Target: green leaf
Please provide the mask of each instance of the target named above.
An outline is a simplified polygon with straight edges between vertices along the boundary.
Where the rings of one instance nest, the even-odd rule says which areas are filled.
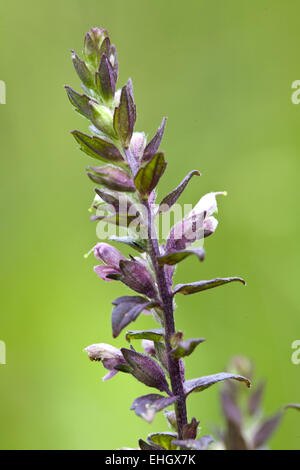
[[[193,170],[186,176],[180,184],[179,186],[166,196],[164,197],[159,206],[159,212],[162,213],[167,212],[177,201],[185,189],[191,179],[194,175],[201,176],[200,172],[197,170]]]
[[[155,342],[161,341],[164,337],[164,330],[162,329],[153,329],[151,330],[130,331],[129,330],[126,334],[126,339],[129,343],[132,339],[137,340],[143,339],[150,340],[151,340]]]
[[[127,236],[128,237],[123,237],[111,236],[109,240],[125,244],[129,246],[139,252],[142,253],[146,252],[148,249],[148,245],[147,240],[141,239],[137,239]]]
[[[146,199],[157,185],[166,168],[167,164],[164,158],[164,153],[157,153],[146,165],[140,168],[135,178],[135,185],[138,191],[140,192],[144,199]]]
[[[111,143],[107,141],[96,136],[91,137],[77,130],[71,131],[71,133],[80,146],[80,149],[88,155],[98,160],[106,162],[115,163],[125,163],[123,158],[121,154],[117,148]]]
[[[191,339],[184,341],[179,341],[178,345],[172,350],[172,356],[177,359],[188,356],[194,351],[197,346],[205,341],[205,339],[203,338],[194,338],[196,339]]]
[[[69,99],[71,103],[76,109],[80,114],[89,119],[89,102],[91,98],[84,94],[81,95],[74,90],[70,87],[69,86],[65,86],[66,91]]]
[[[121,142],[124,148],[128,148],[132,135],[136,118],[136,111],[135,106],[129,85],[127,84],[122,88],[119,106],[115,108],[114,116],[113,121],[115,131]]]
[[[141,450],[149,450],[147,451],[154,450],[164,450],[164,448],[153,444],[153,445],[148,444],[148,443],[141,439],[139,439],[139,445]]]
[[[199,392],[204,390],[217,383],[222,381],[231,379],[243,382],[250,388],[250,381],[246,378],[242,376],[228,373],[219,373],[194,379],[186,381],[184,384],[184,390],[186,395],[188,395],[192,392]]]
[[[178,251],[174,251],[162,256],[158,257],[158,261],[160,266],[167,265],[175,265],[192,255],[196,255],[200,261],[203,261],[205,256],[205,252],[203,248],[198,248],[200,249],[188,250]]]
[[[78,57],[74,51],[72,51],[72,59],[74,67],[80,79],[85,86],[90,89],[95,89],[94,75],[93,74],[89,69],[84,61],[83,61]]]
[[[140,416],[146,421],[150,423],[152,422],[156,413],[171,405],[176,401],[176,397],[167,397],[157,394],[149,394],[144,396],[138,397],[133,403],[130,409],[135,411],[136,415]]]
[[[173,433],[168,433],[164,432],[166,433],[154,433],[149,435],[147,439],[150,444],[156,444],[162,447],[167,450],[176,450],[177,446],[171,442],[178,437],[177,434]]]
[[[174,291],[174,295],[178,293],[185,295],[189,295],[223,285],[232,282],[238,281],[245,285],[246,283],[242,278],[236,277],[231,277],[227,278],[218,278],[211,280],[205,280],[198,282],[186,284],[179,284],[175,286]]]

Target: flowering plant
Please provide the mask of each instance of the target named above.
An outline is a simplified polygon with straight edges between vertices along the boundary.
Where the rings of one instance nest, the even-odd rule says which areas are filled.
[[[119,372],[128,374],[146,385],[159,391],[136,398],[130,407],[136,414],[148,422],[152,422],[156,413],[163,410],[172,432],[150,434],[146,440],[139,439],[140,449],[206,449],[213,438],[209,436],[198,436],[199,421],[195,418],[188,419],[186,401],[191,393],[200,392],[221,381],[234,380],[250,386],[249,379],[240,374],[223,372],[190,380],[185,379],[184,358],[192,354],[205,339],[201,338],[184,339],[182,332],[176,330],[174,318],[174,295],[190,295],[233,282],[246,283],[239,277],[218,278],[173,286],[174,267],[189,256],[195,256],[201,263],[204,258],[203,240],[214,233],[218,223],[214,216],[217,209],[216,196],[226,193],[214,192],[202,197],[194,209],[172,227],[164,244],[159,242],[155,224],[157,217],[168,212],[175,204],[193,176],[201,175],[197,170],[191,171],[173,191],[156,204],[156,188],[167,167],[164,152],[159,150],[166,124],[165,117],[152,140],[148,141],[144,133],[135,131],[136,111],[131,78],[121,89],[117,89],[118,71],[117,53],[106,30],[94,27],[85,35],[83,60],[73,51],[72,58],[75,69],[82,83],[83,95],[66,85],[67,95],[75,110],[89,121],[89,135],[75,129],[72,134],[83,152],[99,162],[101,166],[88,166],[87,176],[96,184],[92,220],[104,222],[126,231],[124,236],[112,236],[111,240],[125,244],[138,253],[128,259],[116,248],[105,242],[98,243],[93,250],[96,259],[101,262],[95,269],[96,274],[105,281],[119,281],[134,291],[134,295],[120,297],[114,300],[111,320],[113,337],[117,336],[142,313],[151,314],[158,327],[145,331],[127,330],[125,339],[130,343],[141,339],[145,353],[139,353],[132,346],[119,349],[104,343],[94,344],[85,348],[91,361],[100,361],[108,371],[103,380],[108,380]]]

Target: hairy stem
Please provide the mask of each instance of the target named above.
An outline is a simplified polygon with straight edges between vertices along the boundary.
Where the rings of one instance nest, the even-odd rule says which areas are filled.
[[[186,398],[184,392],[182,375],[181,375],[179,359],[172,358],[170,340],[175,331],[174,310],[172,293],[165,276],[164,268],[159,266],[157,259],[160,254],[159,244],[155,228],[152,211],[147,201],[144,204],[147,211],[148,221],[148,240],[150,251],[150,256],[156,276],[157,283],[164,313],[165,341],[167,356],[169,373],[173,395],[178,397],[175,407],[178,432],[179,439],[182,439],[182,433],[184,425],[187,424]]]

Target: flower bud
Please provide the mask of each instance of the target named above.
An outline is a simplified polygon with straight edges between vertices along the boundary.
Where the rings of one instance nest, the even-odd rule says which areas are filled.
[[[142,339],[142,346],[146,354],[148,354],[154,356],[155,354],[155,346],[153,341],[152,340],[148,340],[144,339],[143,341]]]
[[[91,28],[89,32],[86,34],[84,42],[84,52],[85,58],[93,67],[97,68],[98,63],[100,59],[99,54],[100,47],[104,40],[108,35],[107,31],[103,29],[99,28]]]
[[[136,161],[140,161],[143,155],[145,149],[146,143],[146,138],[144,133],[142,132],[134,132],[131,139],[129,148]]]
[[[89,178],[96,183],[103,185],[108,188],[115,191],[134,192],[135,188],[134,184],[128,173],[120,168],[112,165],[107,165],[100,167],[88,167],[87,169]]]
[[[126,259],[119,251],[119,250],[112,246],[106,243],[99,243],[95,246],[94,251],[95,258],[103,262],[107,265],[109,265],[117,269],[119,269],[119,265],[121,260],[126,260]]]
[[[113,368],[121,364],[127,364],[120,350],[108,344],[102,343],[98,344],[93,344],[84,349],[86,350],[91,361],[102,361],[103,366],[111,372],[104,377],[103,378],[103,382],[113,377],[118,371]]]

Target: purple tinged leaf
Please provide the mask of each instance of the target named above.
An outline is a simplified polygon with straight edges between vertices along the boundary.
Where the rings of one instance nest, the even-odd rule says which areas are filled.
[[[272,417],[264,421],[263,423],[256,432],[253,439],[253,445],[254,449],[256,449],[260,447],[269,440],[277,428],[281,420],[282,416],[282,412],[278,413]]]
[[[96,73],[96,84],[99,90],[105,101],[109,102],[113,99],[115,92],[115,86],[116,84],[115,79],[115,75],[111,64],[107,56],[103,54],[100,61],[99,72]]]
[[[153,138],[148,144],[145,149],[142,160],[142,163],[146,162],[152,159],[157,152],[161,142],[164,132],[167,118],[164,117],[160,126],[157,132]]]
[[[136,175],[134,180],[136,188],[140,192],[144,199],[148,199],[150,193],[154,190],[158,183],[161,177],[165,171],[167,164],[164,158],[164,153],[157,153],[145,166],[140,168]]]
[[[112,64],[114,74],[115,82],[117,82],[118,76],[118,66],[117,53],[116,49],[114,45],[111,45],[109,56],[110,63]]]
[[[124,357],[127,362],[132,368],[132,375],[138,380],[148,386],[156,388],[161,392],[165,392],[171,396],[171,393],[163,371],[154,359],[143,354],[139,353],[135,351],[122,348],[121,351]]]
[[[177,201],[185,189],[192,177],[195,175],[201,176],[200,172],[197,170],[193,170],[187,175],[176,189],[175,189],[164,198],[161,202],[159,206],[159,212],[162,213],[167,212]]]
[[[119,162],[124,164],[125,162],[121,154],[117,148],[111,143],[107,141],[96,136],[91,137],[79,131],[75,130],[71,132],[73,136],[80,146],[80,149],[88,155],[96,159],[106,162],[117,163]]]
[[[158,445],[164,449],[167,450],[176,450],[177,446],[171,442],[178,437],[177,434],[173,433],[168,433],[164,432],[166,433],[154,433],[149,435],[147,439],[150,444]]]
[[[142,239],[138,239],[130,237],[122,237],[112,236],[111,235],[110,240],[128,245],[132,248],[136,250],[140,253],[144,253],[148,250],[147,241]]]
[[[261,382],[251,395],[249,399],[248,406],[248,411],[251,416],[255,415],[260,411],[262,398],[265,386],[266,385],[262,382]]]
[[[124,170],[118,167],[111,165],[107,165],[100,167],[87,167],[87,175],[94,183],[102,185],[109,189],[114,191],[129,192],[135,192],[135,187],[133,182],[129,174]]]
[[[205,257],[205,252],[203,248],[202,247],[200,248],[191,250],[173,251],[170,252],[164,255],[157,258],[160,266],[166,265],[173,266],[177,264],[185,259],[190,256],[194,255],[198,257],[199,261],[203,261]]]
[[[111,44],[109,37],[106,37],[101,44],[99,51],[99,56],[102,57],[104,55],[108,56],[109,52],[110,52]],[[101,64],[101,61],[100,62]]]
[[[157,394],[147,394],[149,395],[142,396],[136,399],[133,403],[130,409],[134,411],[135,413],[146,421],[150,423],[152,422],[154,418],[156,413],[171,405],[176,401],[176,397],[165,397],[161,395]]]
[[[198,421],[194,418],[192,418],[191,422],[187,424],[183,427],[183,440],[190,439],[196,439],[198,431],[198,427],[200,422]]]
[[[70,87],[69,86],[65,86],[66,91],[69,99],[71,103],[76,109],[80,114],[89,119],[89,103],[91,99],[91,98],[84,94],[81,95],[74,90]]]
[[[115,306],[112,312],[112,317],[111,319],[112,323],[113,337],[116,338],[125,327],[130,323],[136,320],[139,315],[147,308],[152,308],[155,304],[142,297],[136,296],[124,296],[118,298],[114,300],[113,305]]]
[[[250,381],[246,378],[242,376],[228,373],[220,373],[216,374],[210,375],[186,381],[184,384],[184,390],[186,395],[188,395],[192,392],[199,392],[204,390],[217,383],[222,381],[231,379],[243,382],[250,388]]]
[[[221,393],[221,401],[223,412],[226,418],[227,422],[231,423],[235,423],[240,429],[240,427],[242,423],[242,416],[240,411],[231,394],[224,390]]]
[[[139,262],[135,261],[120,261],[120,268],[123,275],[122,282],[132,289],[137,292],[145,295],[150,298],[156,298],[156,290],[154,286],[154,281],[152,276],[149,272],[146,267]]]
[[[132,339],[137,340],[150,340],[151,342],[155,341],[156,342],[160,341],[164,339],[164,333],[165,335],[164,329],[160,328],[156,328],[158,329],[145,330],[135,331],[127,331],[126,335],[126,339],[129,343]]]
[[[175,286],[174,291],[174,295],[178,293],[185,295],[190,295],[196,293],[216,287],[226,284],[231,282],[238,281],[245,285],[247,284],[242,278],[236,277],[231,277],[227,278],[218,278],[211,280],[205,280],[193,283],[185,284],[179,284]]]
[[[113,120],[114,126],[115,131],[121,142],[124,148],[128,148],[130,143],[133,132],[136,119],[136,110],[134,102],[128,84],[122,88],[119,106],[115,108],[114,116]]]
[[[156,342],[154,343],[155,347],[155,355],[158,360],[166,371],[168,371],[168,361],[166,349],[165,344],[161,342]]]

